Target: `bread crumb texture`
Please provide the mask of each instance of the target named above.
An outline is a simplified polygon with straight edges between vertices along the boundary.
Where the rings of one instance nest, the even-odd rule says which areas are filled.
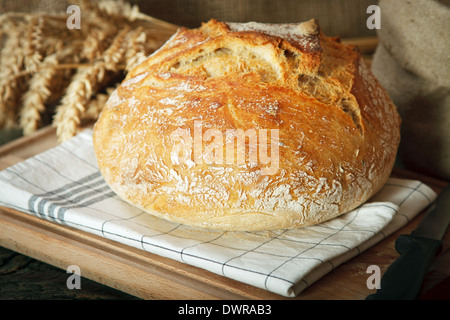
[[[130,203],[158,217],[197,227],[238,231],[251,231],[301,227],[316,224],[348,212],[366,201],[384,185],[392,170],[400,138],[400,119],[392,101],[364,63],[356,47],[341,44],[339,39],[323,36],[316,19],[296,24],[229,23],[211,20],[197,29],[180,28],[162,47],[129,72],[122,83],[109,98],[94,128],[94,145],[100,169],[106,181],[118,195]],[[245,132],[246,155],[249,159],[251,146],[270,154],[271,165],[259,158],[255,161],[212,161],[207,157],[227,154],[227,130]],[[277,139],[260,140],[262,131],[272,137],[277,132]],[[276,164],[269,175],[263,169]],[[251,141],[250,133],[256,133],[257,143]]]

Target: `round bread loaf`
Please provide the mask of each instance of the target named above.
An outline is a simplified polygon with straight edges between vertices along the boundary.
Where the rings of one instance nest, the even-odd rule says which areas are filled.
[[[400,139],[400,120],[395,106],[365,64],[356,47],[342,45],[338,39],[323,36],[315,20],[296,24],[227,23],[211,20],[197,29],[180,28],[161,48],[128,74],[120,86],[112,93],[94,128],[94,145],[99,167],[106,181],[121,198],[153,215],[179,223],[206,228],[241,231],[251,231],[298,227],[316,224],[343,214],[362,204],[381,188],[391,173]]]

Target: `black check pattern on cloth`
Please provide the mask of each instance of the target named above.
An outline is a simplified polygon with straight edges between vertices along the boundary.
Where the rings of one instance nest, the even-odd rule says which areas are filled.
[[[98,169],[92,145],[92,131],[87,130],[65,143],[0,172],[0,205],[9,207],[58,223],[63,224],[191,265],[288,297],[293,297],[341,264],[380,241],[403,226],[433,201],[436,195],[429,187],[418,181],[391,178],[379,193],[368,202],[356,209],[339,217],[320,224],[304,228],[255,232],[226,232],[214,230],[205,230],[175,223],[155,217],[127,203],[114,194],[102,177]]]
[[[56,219],[60,221],[64,221],[64,215],[67,210],[88,206],[105,199],[114,196],[115,194],[105,182],[101,176],[99,171],[57,189],[41,194],[31,196],[28,202],[28,210],[39,216],[45,216]]]

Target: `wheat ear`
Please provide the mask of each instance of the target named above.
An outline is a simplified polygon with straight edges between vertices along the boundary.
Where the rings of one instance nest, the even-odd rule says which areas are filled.
[[[0,72],[0,127],[9,128],[15,127],[17,124],[17,116],[16,112],[18,107],[18,101],[23,85],[20,83],[26,83],[27,78],[20,75],[23,68],[24,57],[25,55],[22,40],[20,36],[23,31],[18,25],[18,28],[11,31],[10,35],[5,47],[2,51],[2,69]]]
[[[74,54],[77,50],[77,45],[72,43],[71,45],[45,57],[41,64],[39,66],[39,70],[33,74],[29,82],[29,88],[23,97],[23,103],[20,112],[20,125],[23,129],[24,135],[29,135],[38,129],[41,124],[41,114],[46,110],[49,99],[58,91],[57,88],[61,86],[61,77],[65,79],[65,74],[67,70],[57,68],[61,62],[67,62],[67,59],[72,60]]]
[[[125,27],[119,33],[112,42],[110,47],[104,52],[103,57],[91,66],[79,69],[73,78],[67,89],[66,93],[62,99],[61,105],[57,107],[54,119],[54,124],[57,130],[57,135],[60,141],[64,141],[74,136],[78,129],[87,104],[96,92],[100,89],[104,82],[104,78],[107,71],[115,72],[120,71],[117,66],[123,59],[125,49],[123,43],[127,33],[129,32],[129,28]]]
[[[41,51],[42,51],[43,33],[44,21],[43,17],[32,17],[28,30],[27,43],[25,50],[24,65],[25,63],[25,70],[32,72],[37,71],[38,66],[41,61],[43,57]]]

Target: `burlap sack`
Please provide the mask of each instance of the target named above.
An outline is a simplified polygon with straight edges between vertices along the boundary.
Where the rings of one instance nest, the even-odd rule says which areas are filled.
[[[450,12],[449,1],[425,0],[404,1],[380,0],[382,26],[378,33],[380,43],[374,55],[372,63],[372,70],[398,107],[402,120],[402,137],[399,153],[399,163],[406,165],[410,169],[445,179],[450,181],[450,35]]]

